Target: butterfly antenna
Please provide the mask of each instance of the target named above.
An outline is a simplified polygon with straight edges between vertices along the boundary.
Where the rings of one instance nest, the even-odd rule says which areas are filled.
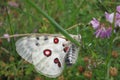
[[[79,24],[76,24],[66,29],[66,30],[70,30],[77,27],[84,24],[80,23],[77,23]]]

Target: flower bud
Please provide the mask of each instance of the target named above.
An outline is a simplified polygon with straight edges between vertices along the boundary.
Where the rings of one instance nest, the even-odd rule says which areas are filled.
[[[84,62],[87,62],[88,64],[89,59],[90,58],[86,56],[85,58],[84,56]]]
[[[85,77],[91,79],[92,77],[92,71],[85,71],[84,74]]]
[[[109,74],[114,77],[115,76],[117,76],[118,72],[117,68],[115,67],[111,67],[109,71]]]
[[[12,56],[10,56],[9,61],[14,61],[14,57]]]
[[[112,56],[113,58],[117,58],[118,56],[118,52],[116,51],[112,51]]]
[[[80,73],[83,73],[85,69],[84,70],[83,66],[79,66],[78,69]]]
[[[39,77],[35,77],[35,79],[33,80],[44,80]]]

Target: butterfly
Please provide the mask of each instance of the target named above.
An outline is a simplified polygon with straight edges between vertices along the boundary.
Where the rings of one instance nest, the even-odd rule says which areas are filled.
[[[43,35],[33,35],[24,37],[19,39],[16,43],[16,50],[21,57],[30,63],[33,64],[37,72],[38,72],[46,76],[51,78],[55,78],[59,76],[62,72],[64,68],[64,66],[65,64],[69,66],[70,65],[76,64],[75,63],[77,59],[79,49],[78,45],[77,47],[74,43],[72,43],[63,36],[62,36],[59,34],[45,34]],[[71,35],[70,33],[70,36],[79,41],[80,41],[81,37],[79,34],[79,36],[77,35]]]

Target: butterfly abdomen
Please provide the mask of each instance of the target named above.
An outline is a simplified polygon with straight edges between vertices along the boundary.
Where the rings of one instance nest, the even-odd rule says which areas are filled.
[[[66,65],[70,66],[71,65],[75,63],[77,59],[78,53],[77,47],[73,44],[72,44],[67,53],[66,58],[65,56],[65,61]]]

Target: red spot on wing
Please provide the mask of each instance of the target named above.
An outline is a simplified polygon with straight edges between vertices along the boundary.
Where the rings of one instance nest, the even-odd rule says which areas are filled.
[[[54,38],[54,42],[56,45],[59,41],[59,39],[58,38]]]
[[[50,55],[51,57],[52,51],[49,49],[45,49],[43,52],[45,56],[49,57]]]
[[[58,67],[61,67],[61,64],[58,58],[55,58],[54,61],[55,64],[58,64]]]
[[[66,52],[69,50],[69,47],[66,47],[63,49],[65,53]]]

